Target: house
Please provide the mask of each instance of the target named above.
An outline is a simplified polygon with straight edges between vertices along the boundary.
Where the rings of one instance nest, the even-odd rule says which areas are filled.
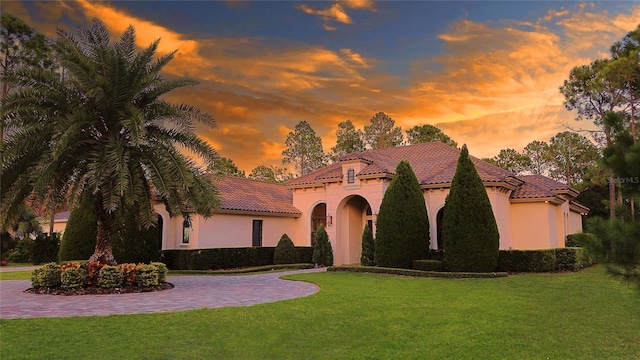
[[[221,209],[208,219],[195,216],[190,224],[179,217],[171,218],[161,205],[156,206],[163,229],[163,249],[196,249],[222,247],[275,246],[282,234],[287,233],[297,246],[309,246],[315,243],[315,230],[320,223],[325,226],[333,246],[336,265],[359,263],[361,248],[361,236],[364,225],[368,224],[375,232],[377,214],[385,192],[389,185],[397,165],[402,160],[408,160],[417,176],[424,195],[430,226],[431,249],[442,248],[442,222],[444,202],[449,191],[459,156],[459,150],[439,142],[421,144],[348,154],[330,165],[280,185],[242,178],[226,177],[217,182],[222,201]],[[582,218],[589,210],[575,201],[579,193],[567,185],[540,175],[519,176],[478,159],[471,157],[486,188],[499,229],[501,249],[536,249],[564,247],[566,235],[582,231]]]

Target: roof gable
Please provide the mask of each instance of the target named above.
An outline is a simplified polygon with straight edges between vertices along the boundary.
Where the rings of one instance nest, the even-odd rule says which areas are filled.
[[[253,212],[277,214],[281,215],[300,216],[301,212],[293,206],[293,198],[291,190],[279,184],[271,183],[244,178],[227,176],[214,180],[219,191],[222,203],[220,212]]]

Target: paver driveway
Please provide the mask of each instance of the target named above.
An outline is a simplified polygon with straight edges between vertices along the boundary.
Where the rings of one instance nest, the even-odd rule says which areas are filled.
[[[28,280],[0,280],[0,318],[70,317],[81,316],[149,313],[235,306],[244,306],[278,301],[308,296],[318,291],[317,286],[307,282],[283,280],[278,278],[287,274],[324,271],[326,269],[310,269],[284,272],[236,276],[169,276],[167,281],[175,285],[174,289],[157,292],[124,294],[68,296],[31,294],[22,292],[31,285]]]

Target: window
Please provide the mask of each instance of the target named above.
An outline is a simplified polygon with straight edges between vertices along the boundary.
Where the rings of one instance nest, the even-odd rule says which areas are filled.
[[[355,182],[355,171],[353,168],[349,168],[347,171],[347,183],[351,183],[350,184]]]
[[[191,226],[190,222],[186,219],[183,222],[183,230],[182,243],[185,244],[189,244],[189,240],[190,236]]]
[[[258,247],[262,246],[262,236],[263,220],[253,220],[252,242],[252,246],[254,247]]]

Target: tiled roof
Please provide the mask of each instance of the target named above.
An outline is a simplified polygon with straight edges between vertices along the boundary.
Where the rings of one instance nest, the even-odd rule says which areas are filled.
[[[269,213],[296,216],[300,216],[301,212],[293,206],[292,191],[281,185],[239,177],[226,176],[215,180],[215,183],[219,191],[222,202],[221,211],[244,211]]]
[[[382,149],[349,154],[339,158],[337,162],[301,177],[289,181],[286,185],[293,187],[321,184],[328,179],[343,179],[341,162],[357,160],[363,160],[366,164],[356,176],[369,176],[392,177],[398,163],[402,160],[408,160],[412,167],[421,185],[447,185],[451,183],[455,172],[460,150],[437,141],[407,146]],[[504,182],[512,184],[515,189],[511,194],[511,199],[529,199],[555,197],[564,191],[577,193],[566,184],[557,181],[541,175],[523,175],[517,176],[511,172],[493,165],[474,157],[470,156],[483,182]]]
[[[542,175],[521,175],[517,177],[525,182],[523,185],[519,187],[511,194],[511,198],[534,198],[553,197],[558,195],[558,190],[571,190],[570,186]]]
[[[403,160],[409,161],[421,185],[432,184],[446,184],[452,181],[455,171],[460,150],[440,142],[430,142],[408,146],[397,147],[354,153],[343,156],[335,163],[301,177],[289,181],[287,185],[291,186],[308,185],[314,184],[328,178],[336,178],[341,179],[343,175],[341,162],[355,160],[364,160],[367,164],[356,176],[375,175],[385,176],[394,174],[398,163]],[[506,181],[507,178],[515,176],[508,171],[490,164],[474,157],[471,157],[483,181],[488,182]]]

